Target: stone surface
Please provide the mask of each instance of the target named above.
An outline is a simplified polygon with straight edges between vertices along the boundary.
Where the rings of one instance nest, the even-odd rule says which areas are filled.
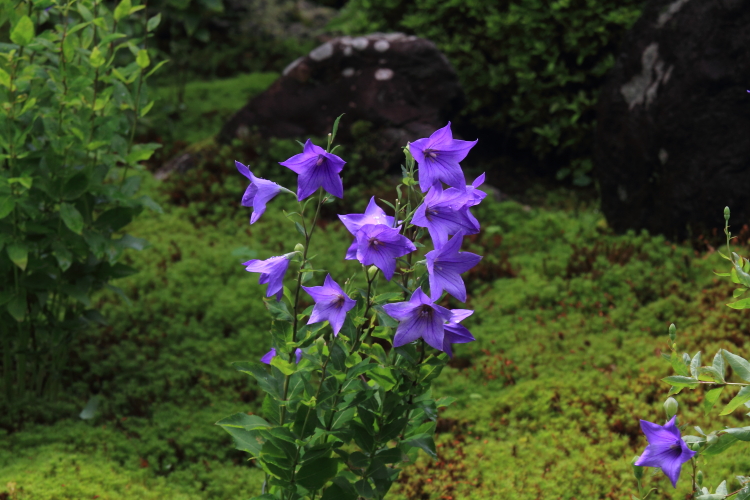
[[[746,90],[750,84],[750,2],[741,0],[651,0],[646,5],[642,16],[627,36],[599,100],[594,159],[602,197],[602,208],[610,226],[619,232],[643,229],[679,238],[723,225],[722,210],[727,204],[732,210],[732,226],[742,225],[750,216],[750,95]]]
[[[288,65],[281,76],[267,91],[253,99],[228,121],[218,136],[219,142],[228,143],[235,137],[245,141],[252,129],[263,137],[290,138],[322,137],[329,132],[336,117],[344,113],[336,140],[346,147],[362,137],[356,134],[357,124],[367,123],[368,139],[378,141],[372,145],[377,151],[389,153],[365,159],[371,169],[387,169],[403,162],[403,154],[399,149],[408,142],[427,136],[447,123],[460,109],[463,96],[455,71],[431,41],[398,33],[376,34],[358,37],[341,37],[330,40]]]

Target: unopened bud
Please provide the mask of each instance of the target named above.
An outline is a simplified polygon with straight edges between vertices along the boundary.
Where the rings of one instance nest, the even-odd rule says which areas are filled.
[[[677,401],[672,397],[666,399],[663,405],[668,419],[671,419],[677,412],[679,406]]]
[[[697,473],[696,478],[696,482],[699,487],[702,487],[704,478],[704,476],[703,472],[699,470]]]
[[[302,243],[297,243],[294,248],[295,252],[297,252],[301,254],[304,253],[304,245],[300,244]]]
[[[642,466],[635,465],[635,464],[640,457],[636,456],[631,460],[631,464],[633,469],[634,478],[635,477],[637,481],[639,481],[643,478],[644,471]]]
[[[726,221],[728,221],[730,217],[730,210],[728,206],[724,208],[724,217]]]
[[[368,268],[367,272],[368,278],[371,282],[375,277],[378,271],[378,268],[374,265],[373,265]]]
[[[671,324],[669,328],[669,336],[671,341],[674,342],[675,342],[676,338],[676,326],[673,324]]]

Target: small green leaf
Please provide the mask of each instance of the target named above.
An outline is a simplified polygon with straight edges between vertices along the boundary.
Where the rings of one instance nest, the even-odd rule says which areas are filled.
[[[16,321],[21,322],[24,320],[26,312],[26,300],[20,296],[16,296],[7,304],[6,309]]]
[[[727,306],[728,307],[739,310],[743,309],[747,309],[750,308],[750,298],[745,298],[732,303],[726,304]]]
[[[105,63],[105,59],[98,47],[94,47],[91,52],[89,60],[90,64],[95,68],[99,68]]]
[[[7,254],[12,262],[17,265],[20,269],[25,270],[27,266],[28,262],[28,249],[24,245],[18,244],[12,244],[6,247]]]
[[[282,359],[282,357],[277,355],[273,357],[271,361],[271,365],[279,369],[283,374],[288,376],[294,374],[296,371],[296,364],[292,362]]]
[[[160,23],[161,19],[161,13],[159,13],[147,20],[147,31],[150,32],[157,28]]]
[[[369,375],[371,379],[378,383],[385,391],[389,391],[398,383],[390,368],[380,366],[370,370]]]
[[[34,25],[31,19],[26,15],[20,17],[12,29],[10,34],[10,38],[12,42],[22,46],[28,45],[33,39],[35,35]]]
[[[736,396],[724,407],[720,414],[722,416],[728,415],[734,411],[737,408],[743,405],[750,400],[750,386],[743,386],[740,390]]]
[[[122,0],[119,5],[115,9],[113,15],[115,20],[119,22],[120,20],[129,15],[131,8],[131,0]]]
[[[78,173],[69,179],[65,184],[63,188],[62,195],[63,199],[70,201],[76,199],[86,192],[89,184],[89,180],[86,174],[82,173]]]
[[[673,368],[678,375],[682,376],[687,377],[689,373],[686,365],[682,357],[673,350],[670,357],[670,362]]]
[[[0,85],[1,85],[9,89],[11,85],[11,81],[10,76],[6,71],[1,68],[0,69]]]
[[[82,233],[84,222],[83,217],[79,211],[71,204],[64,202],[60,204],[60,215],[63,221],[68,228],[75,233],[80,235]]]
[[[662,379],[662,381],[666,382],[671,385],[677,387],[688,387],[692,388],[697,387],[699,381],[694,378],[683,376],[671,376]]]
[[[13,196],[0,196],[0,219],[2,219],[9,215],[14,210],[15,206],[15,201]]]
[[[690,365],[690,372],[693,378],[698,378],[699,372],[701,365],[701,353],[699,350],[692,359]]]
[[[749,288],[738,288],[733,291],[733,298],[737,298],[744,294],[748,289]]]
[[[145,105],[139,112],[141,117],[144,117],[152,108],[155,103],[154,99],[152,101]]]
[[[337,475],[339,461],[333,458],[320,457],[305,463],[300,469],[296,476],[296,482],[310,491],[315,491],[320,489],[331,479]]]
[[[724,389],[724,386],[712,389],[706,392],[703,403],[703,407],[705,414],[708,414],[720,397]]]
[[[744,380],[750,382],[750,363],[742,357],[735,355],[724,349],[721,351],[724,357],[733,369],[737,376],[738,376]]]
[[[150,59],[147,50],[143,49],[140,49],[136,57],[136,62],[139,67],[143,69],[147,68],[150,64]]]

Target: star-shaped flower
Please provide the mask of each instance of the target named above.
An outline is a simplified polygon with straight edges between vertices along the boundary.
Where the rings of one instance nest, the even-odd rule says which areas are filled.
[[[459,323],[464,319],[471,315],[475,311],[460,309],[453,309],[449,320],[444,326],[444,331],[443,351],[447,353],[451,358],[453,357],[452,344],[473,342],[475,339],[468,329]]]
[[[478,188],[485,182],[485,174],[483,173],[475,179],[471,184],[466,186],[466,190],[468,198],[467,205],[469,207],[478,205],[488,194]]]
[[[370,224],[377,225],[382,224],[392,228],[394,221],[394,217],[386,215],[384,210],[375,203],[375,198],[372,196],[364,214],[356,214],[338,215],[339,218],[351,234],[355,236],[355,240],[347,251],[345,259],[350,260],[357,260],[356,254],[357,246],[356,236],[358,232],[363,225]]]
[[[412,220],[413,225],[427,228],[433,241],[434,247],[439,248],[446,244],[449,236],[459,233],[472,234],[479,232],[480,227],[478,222],[469,211],[469,198],[466,192],[454,188],[450,188],[444,191],[440,184],[435,184],[428,192],[422,205],[417,208]]]
[[[240,173],[251,181],[244,194],[242,200],[242,206],[254,208],[250,220],[250,224],[255,223],[266,210],[266,204],[280,192],[283,191],[293,194],[291,191],[271,181],[256,177],[245,165],[235,160],[236,167]]]
[[[263,363],[271,365],[271,360],[277,355],[275,347],[274,347],[259,360]],[[296,363],[300,362],[302,354],[302,350],[299,348],[295,349]]]
[[[399,322],[393,341],[393,347],[399,347],[423,338],[433,349],[444,350],[445,330],[445,323],[451,319],[451,312],[447,309],[435,304],[419,287],[413,293],[409,301],[382,305],[385,312]]]
[[[425,255],[429,279],[431,296],[432,300],[438,300],[444,290],[462,302],[466,302],[466,289],[460,274],[467,271],[476,265],[483,257],[472,253],[459,251],[462,243],[463,235],[457,234],[441,248],[429,252]]]
[[[325,279],[323,286],[309,287],[302,287],[313,299],[315,303],[312,313],[307,324],[329,321],[335,336],[337,336],[344,323],[347,312],[356,305],[356,301],[350,298],[336,282],[328,274]]]
[[[690,460],[697,453],[688,448],[686,443],[681,438],[681,434],[676,425],[676,417],[674,416],[663,426],[643,420],[640,421],[641,428],[646,436],[649,443],[643,453],[635,463],[636,466],[660,467],[675,488],[681,471],[682,464]]]
[[[294,253],[289,253],[281,256],[277,256],[264,260],[253,259],[244,263],[245,270],[249,272],[260,272],[259,284],[269,284],[266,296],[269,297],[276,295],[277,301],[280,300],[283,294],[283,279],[289,265],[291,259]]]
[[[419,184],[423,193],[437,182],[443,181],[450,186],[463,189],[466,184],[465,178],[459,164],[466,156],[471,149],[478,141],[466,141],[453,139],[449,121],[446,126],[436,131],[428,138],[420,139],[409,144],[409,150],[418,164]]]
[[[364,265],[374,265],[382,271],[387,280],[391,279],[395,271],[397,258],[416,250],[416,246],[407,238],[399,233],[399,230],[382,224],[364,224],[357,233],[357,251],[356,258]]]
[[[300,202],[314,193],[320,187],[333,196],[343,199],[343,186],[342,181],[338,174],[341,172],[346,162],[336,155],[326,152],[323,148],[314,145],[309,138],[304,145],[303,152],[292,157],[285,161],[279,163],[298,174],[298,186],[297,195]]]

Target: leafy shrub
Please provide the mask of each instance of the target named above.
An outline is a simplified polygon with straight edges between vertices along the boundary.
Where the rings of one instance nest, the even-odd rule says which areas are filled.
[[[595,123],[594,106],[607,71],[613,66],[615,51],[625,32],[638,18],[643,0],[417,0],[413,2],[394,0],[350,0],[340,17],[328,26],[352,35],[376,31],[404,31],[433,40],[456,68],[468,98],[465,114],[475,124],[499,134],[512,134],[523,148],[529,148],[537,158],[563,167],[557,173],[561,178],[573,173],[574,184],[589,183],[591,140]]]

